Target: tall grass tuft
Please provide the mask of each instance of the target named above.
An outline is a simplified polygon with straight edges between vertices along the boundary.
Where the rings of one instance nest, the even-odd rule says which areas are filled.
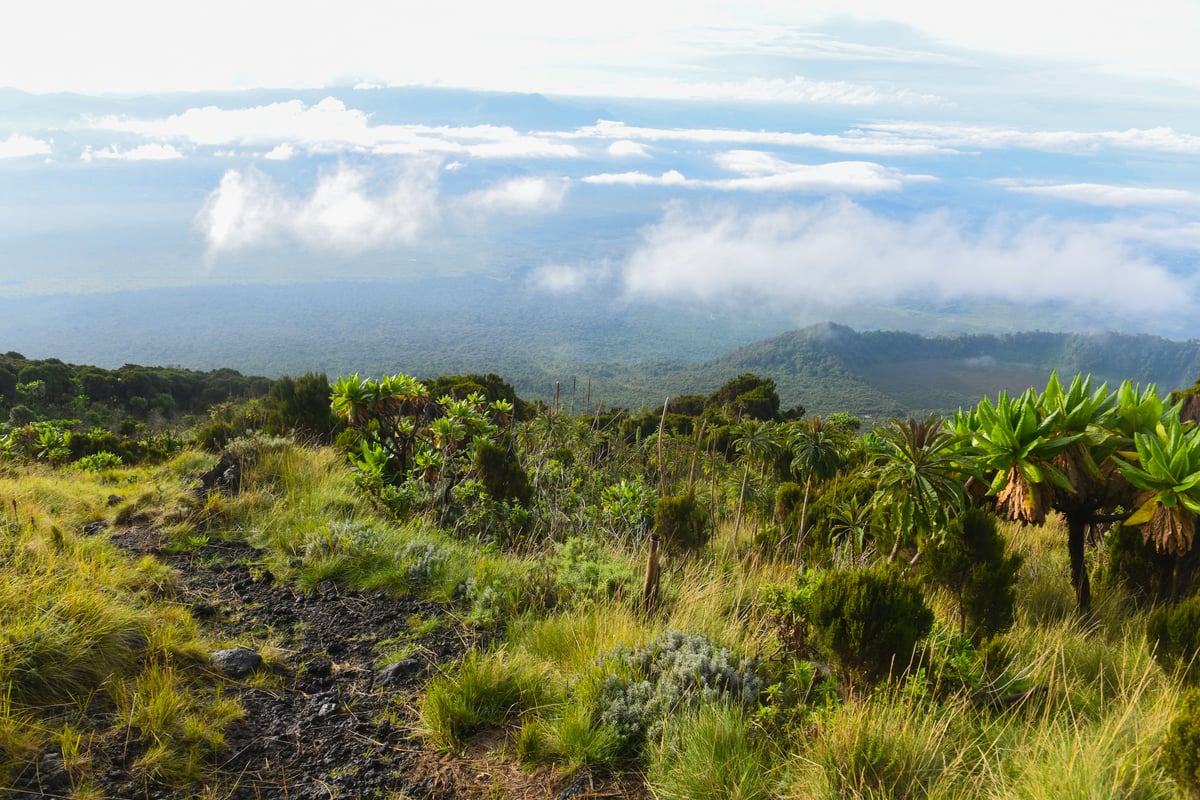
[[[524,711],[535,709],[554,701],[561,689],[546,666],[524,655],[495,651],[487,653],[471,652],[454,672],[434,678],[428,685],[419,712],[419,731],[438,749],[449,751],[459,747],[469,735],[484,728],[500,726],[514,720]]]
[[[705,705],[672,718],[665,727],[660,740],[650,744],[646,777],[654,796],[663,800],[768,800],[775,797],[776,778],[771,749],[768,744],[755,736],[747,713],[740,705],[716,703]]]

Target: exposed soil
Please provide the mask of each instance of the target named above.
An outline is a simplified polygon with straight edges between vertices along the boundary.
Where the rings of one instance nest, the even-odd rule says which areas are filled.
[[[424,600],[345,590],[328,581],[309,594],[281,584],[260,566],[260,553],[242,541],[218,541],[182,556],[162,553],[162,534],[140,519],[131,526],[110,534],[115,544],[134,553],[154,555],[173,566],[179,577],[178,602],[186,605],[211,638],[249,648],[265,656],[256,673],[240,680],[213,675],[245,709],[244,719],[227,729],[216,785],[174,788],[136,777],[130,768],[138,755],[126,742],[111,742],[92,760],[99,787],[108,798],[179,798],[200,796],[231,799],[404,798],[608,798],[645,796],[638,777],[583,774],[566,775],[545,767],[530,773],[501,755],[510,746],[505,732],[483,732],[454,756],[435,753],[415,732],[417,702],[422,686],[437,670],[452,665],[479,636],[456,620],[452,610]],[[60,768],[43,757],[20,777],[13,798],[70,796]],[[406,656],[387,668],[387,648],[407,645]],[[435,617],[445,621],[442,626],[421,624]]]

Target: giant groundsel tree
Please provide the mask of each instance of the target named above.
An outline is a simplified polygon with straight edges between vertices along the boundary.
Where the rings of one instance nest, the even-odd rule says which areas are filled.
[[[1143,389],[1127,382],[1114,393],[1105,386],[1092,390],[1090,377],[1078,376],[1065,388],[1054,374],[1043,393],[1030,389],[1015,399],[1002,392],[994,404],[986,398],[974,409],[957,414],[953,423],[986,486],[985,495],[1001,518],[1041,525],[1049,511],[1061,512],[1067,524],[1072,579],[1081,610],[1090,606],[1090,586],[1084,559],[1088,531],[1093,526],[1118,522],[1141,527],[1144,540],[1160,552],[1179,558],[1190,552],[1200,500],[1200,432],[1193,424],[1180,421],[1178,405],[1166,407],[1153,386]]]

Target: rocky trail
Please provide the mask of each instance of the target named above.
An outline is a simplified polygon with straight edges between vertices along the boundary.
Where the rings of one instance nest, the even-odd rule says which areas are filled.
[[[237,698],[246,714],[226,730],[216,783],[182,790],[133,777],[130,766],[140,754],[127,742],[106,742],[94,756],[103,797],[173,800],[199,796],[232,800],[366,798],[442,800],[457,797],[590,798],[638,796],[638,786],[625,787],[619,778],[588,774],[560,775],[545,767],[531,772],[496,754],[508,745],[503,733],[482,733],[454,756],[435,753],[415,732],[419,691],[433,673],[454,663],[479,635],[456,620],[452,610],[421,599],[349,591],[328,580],[309,593],[280,583],[261,566],[258,551],[241,541],[215,541],[182,555],[162,552],[162,533],[136,518],[129,527],[109,534],[114,543],[134,554],[151,554],[172,566],[178,577],[176,601],[187,606],[212,640],[234,643],[212,656],[213,679],[225,682],[225,696]],[[53,798],[70,796],[69,777],[50,753],[22,775],[13,789],[13,798]],[[387,648],[398,646],[404,657],[387,659]]]

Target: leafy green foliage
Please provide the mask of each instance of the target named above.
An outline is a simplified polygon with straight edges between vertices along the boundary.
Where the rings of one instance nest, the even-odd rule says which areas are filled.
[[[897,569],[876,567],[868,569],[832,570],[815,586],[810,603],[811,623],[822,643],[846,669],[876,680],[892,671],[904,671],[916,645],[930,631],[934,616],[916,583],[903,577]]]
[[[695,550],[706,544],[711,534],[707,511],[700,503],[693,491],[678,495],[670,495],[659,498],[655,509],[654,530],[668,547],[672,547],[682,550]]]
[[[941,421],[931,416],[925,420],[894,421],[878,432],[870,447],[876,459],[867,472],[877,487],[873,502],[890,524],[896,536],[893,556],[903,542],[921,538],[946,525],[965,504],[965,479],[969,476],[971,467],[956,450],[961,438],[943,427]]]
[[[572,536],[560,546],[555,560],[557,568],[556,577],[559,586],[567,596],[577,603],[584,604],[624,596],[633,596],[637,588],[638,577],[627,562],[616,558],[595,540]]]
[[[941,537],[924,550],[920,564],[922,572],[932,581],[949,589],[958,603],[960,612],[960,630],[967,632],[976,641],[1006,630],[1015,622],[1015,585],[1022,560],[1018,554],[1006,555],[1006,541],[999,532],[994,516],[980,509],[969,509],[952,523]]]
[[[1200,688],[1193,688],[1183,695],[1164,741],[1161,762],[1163,768],[1192,798],[1200,794]]]
[[[1153,432],[1138,432],[1134,434],[1137,464],[1114,456],[1122,476],[1133,486],[1142,492],[1138,499],[1139,507],[1124,523],[1131,526],[1143,526],[1143,535],[1161,552],[1180,557],[1191,550],[1195,535],[1196,517],[1200,512],[1200,426],[1190,425],[1185,427],[1176,414],[1171,414],[1159,423]]]
[[[339,379],[331,391],[333,412],[360,435],[359,451],[349,455],[363,478],[363,484],[391,510],[407,512],[415,504],[439,507],[442,520],[467,518],[466,528],[476,532],[501,505],[511,512],[509,522],[515,521],[516,509],[529,500],[529,482],[510,448],[500,445],[513,418],[514,404],[502,399],[486,403],[482,395],[472,394],[460,400],[448,394],[434,401],[426,385],[407,375],[386,376],[377,381],[354,375]],[[474,472],[493,505],[476,503],[472,485],[453,493]],[[493,540],[512,539],[507,530],[503,536],[486,536]],[[458,500],[458,509],[449,507],[447,500]],[[423,484],[427,492],[414,485]]]
[[[1188,679],[1193,681],[1200,676],[1200,664],[1196,664],[1200,651],[1200,596],[1194,596],[1177,604],[1160,606],[1152,612],[1147,621],[1147,635],[1153,645],[1154,656],[1169,673],[1180,669]]]

